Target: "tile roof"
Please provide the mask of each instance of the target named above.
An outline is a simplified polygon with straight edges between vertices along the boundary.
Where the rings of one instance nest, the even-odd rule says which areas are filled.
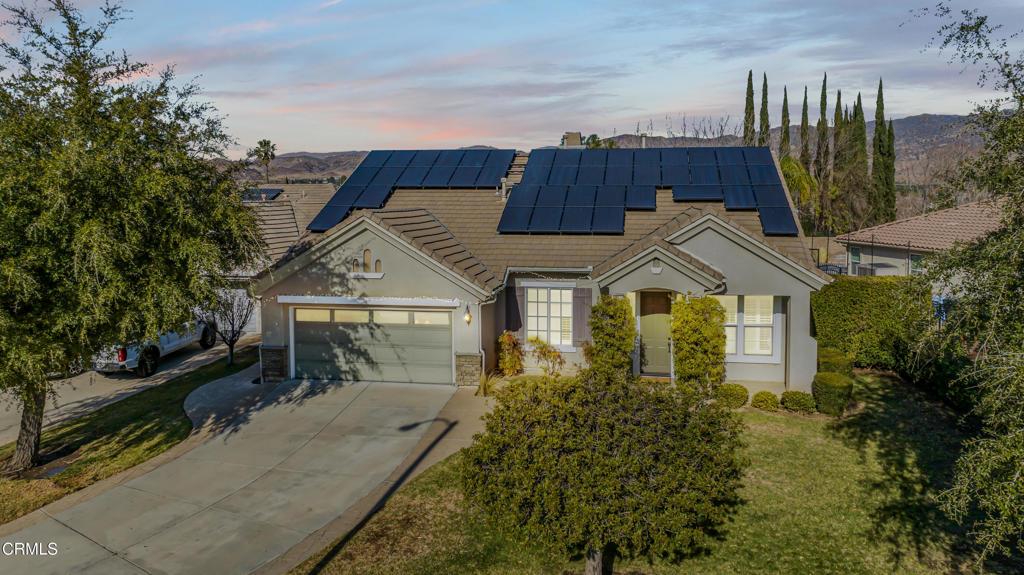
[[[984,200],[879,225],[851,232],[837,237],[837,241],[844,243],[884,245],[904,248],[908,247],[924,251],[940,251],[950,249],[957,243],[969,242],[1001,228],[1001,210],[999,204],[990,200]]]
[[[304,231],[308,225],[333,195],[336,190],[336,186],[330,183],[314,184],[277,184],[272,183],[257,185],[258,189],[279,189],[283,191],[274,201],[287,201],[292,203],[296,218],[296,223],[299,229]]]
[[[275,200],[271,201],[247,202],[245,205],[253,209],[258,219],[261,236],[265,245],[265,254],[271,263],[281,258],[296,242],[300,236],[300,229],[297,224],[294,210],[291,202]]]

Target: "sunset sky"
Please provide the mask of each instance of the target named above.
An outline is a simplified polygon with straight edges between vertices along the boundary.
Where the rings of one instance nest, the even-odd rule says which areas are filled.
[[[605,135],[635,131],[637,122],[653,121],[654,133],[664,134],[670,118],[677,132],[682,118],[741,116],[746,71],[753,68],[759,90],[761,72],[767,72],[773,126],[778,124],[784,83],[790,90],[791,114],[798,120],[803,87],[808,85],[814,122],[822,73],[829,72],[830,101],[839,87],[848,103],[862,90],[869,116],[873,113],[875,88],[879,75],[886,81],[887,111],[896,117],[922,113],[965,113],[993,93],[975,86],[975,71],[947,63],[947,56],[925,48],[938,23],[910,13],[928,2],[789,0],[771,3],[722,0],[623,2],[598,0],[574,2],[459,0],[450,2],[325,0],[292,2],[259,0],[128,0],[132,18],[114,29],[109,47],[125,48],[134,56],[157,65],[174,64],[182,79],[196,78],[227,119],[229,129],[239,143],[232,155],[266,137],[276,142],[279,152],[409,147],[446,147],[479,144],[522,148],[558,143],[562,131],[574,130]],[[971,3],[1009,27],[1024,25],[1024,2],[982,0]]]

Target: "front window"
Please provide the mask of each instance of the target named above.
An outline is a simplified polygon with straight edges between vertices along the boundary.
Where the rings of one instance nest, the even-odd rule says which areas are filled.
[[[910,257],[910,271],[911,275],[918,275],[924,273],[923,262],[923,256],[919,254],[911,254]]]
[[[726,354],[738,358],[744,356],[773,356],[774,352],[775,319],[774,314],[774,297],[769,295],[720,295],[715,297],[725,310],[725,322],[724,326],[726,338],[725,349]]]
[[[737,350],[737,346],[736,339],[738,327],[738,296],[716,296],[716,298],[725,310],[726,354],[736,354]]]
[[[572,289],[533,287],[527,287],[527,328],[526,332],[528,338],[536,337],[552,345],[561,345],[568,346],[572,344]]]

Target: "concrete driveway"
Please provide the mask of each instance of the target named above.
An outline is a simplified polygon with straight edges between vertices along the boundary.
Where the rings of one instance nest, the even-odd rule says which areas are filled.
[[[130,373],[113,374],[109,375],[88,371],[55,384],[56,397],[49,397],[44,415],[44,427],[69,419],[73,419],[151,387],[161,384],[177,376],[212,362],[226,355],[227,349],[221,342],[209,350],[204,350],[197,344],[192,344],[161,359],[158,372],[147,378],[140,378]],[[0,445],[16,440],[20,424],[20,406],[5,395],[0,395]],[[236,350],[258,341],[258,336],[247,336],[238,342]]]
[[[60,551],[53,557],[0,557],[0,570],[4,575],[58,573],[136,574],[143,573],[243,574],[259,568],[333,520],[373,489],[403,461],[456,390],[453,386],[373,383],[288,383],[281,384],[217,435],[173,461],[0,540],[4,542],[55,543]],[[238,389],[254,376],[255,367],[219,382]],[[232,393],[206,395],[229,399]]]

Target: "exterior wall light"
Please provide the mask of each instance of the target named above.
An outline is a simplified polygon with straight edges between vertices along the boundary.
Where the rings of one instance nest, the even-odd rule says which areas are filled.
[[[656,275],[661,273],[663,268],[660,259],[655,258],[652,262],[651,267],[651,272]]]
[[[469,305],[467,305],[465,311],[464,318],[463,318],[467,325],[471,324],[472,320],[472,316]]]

